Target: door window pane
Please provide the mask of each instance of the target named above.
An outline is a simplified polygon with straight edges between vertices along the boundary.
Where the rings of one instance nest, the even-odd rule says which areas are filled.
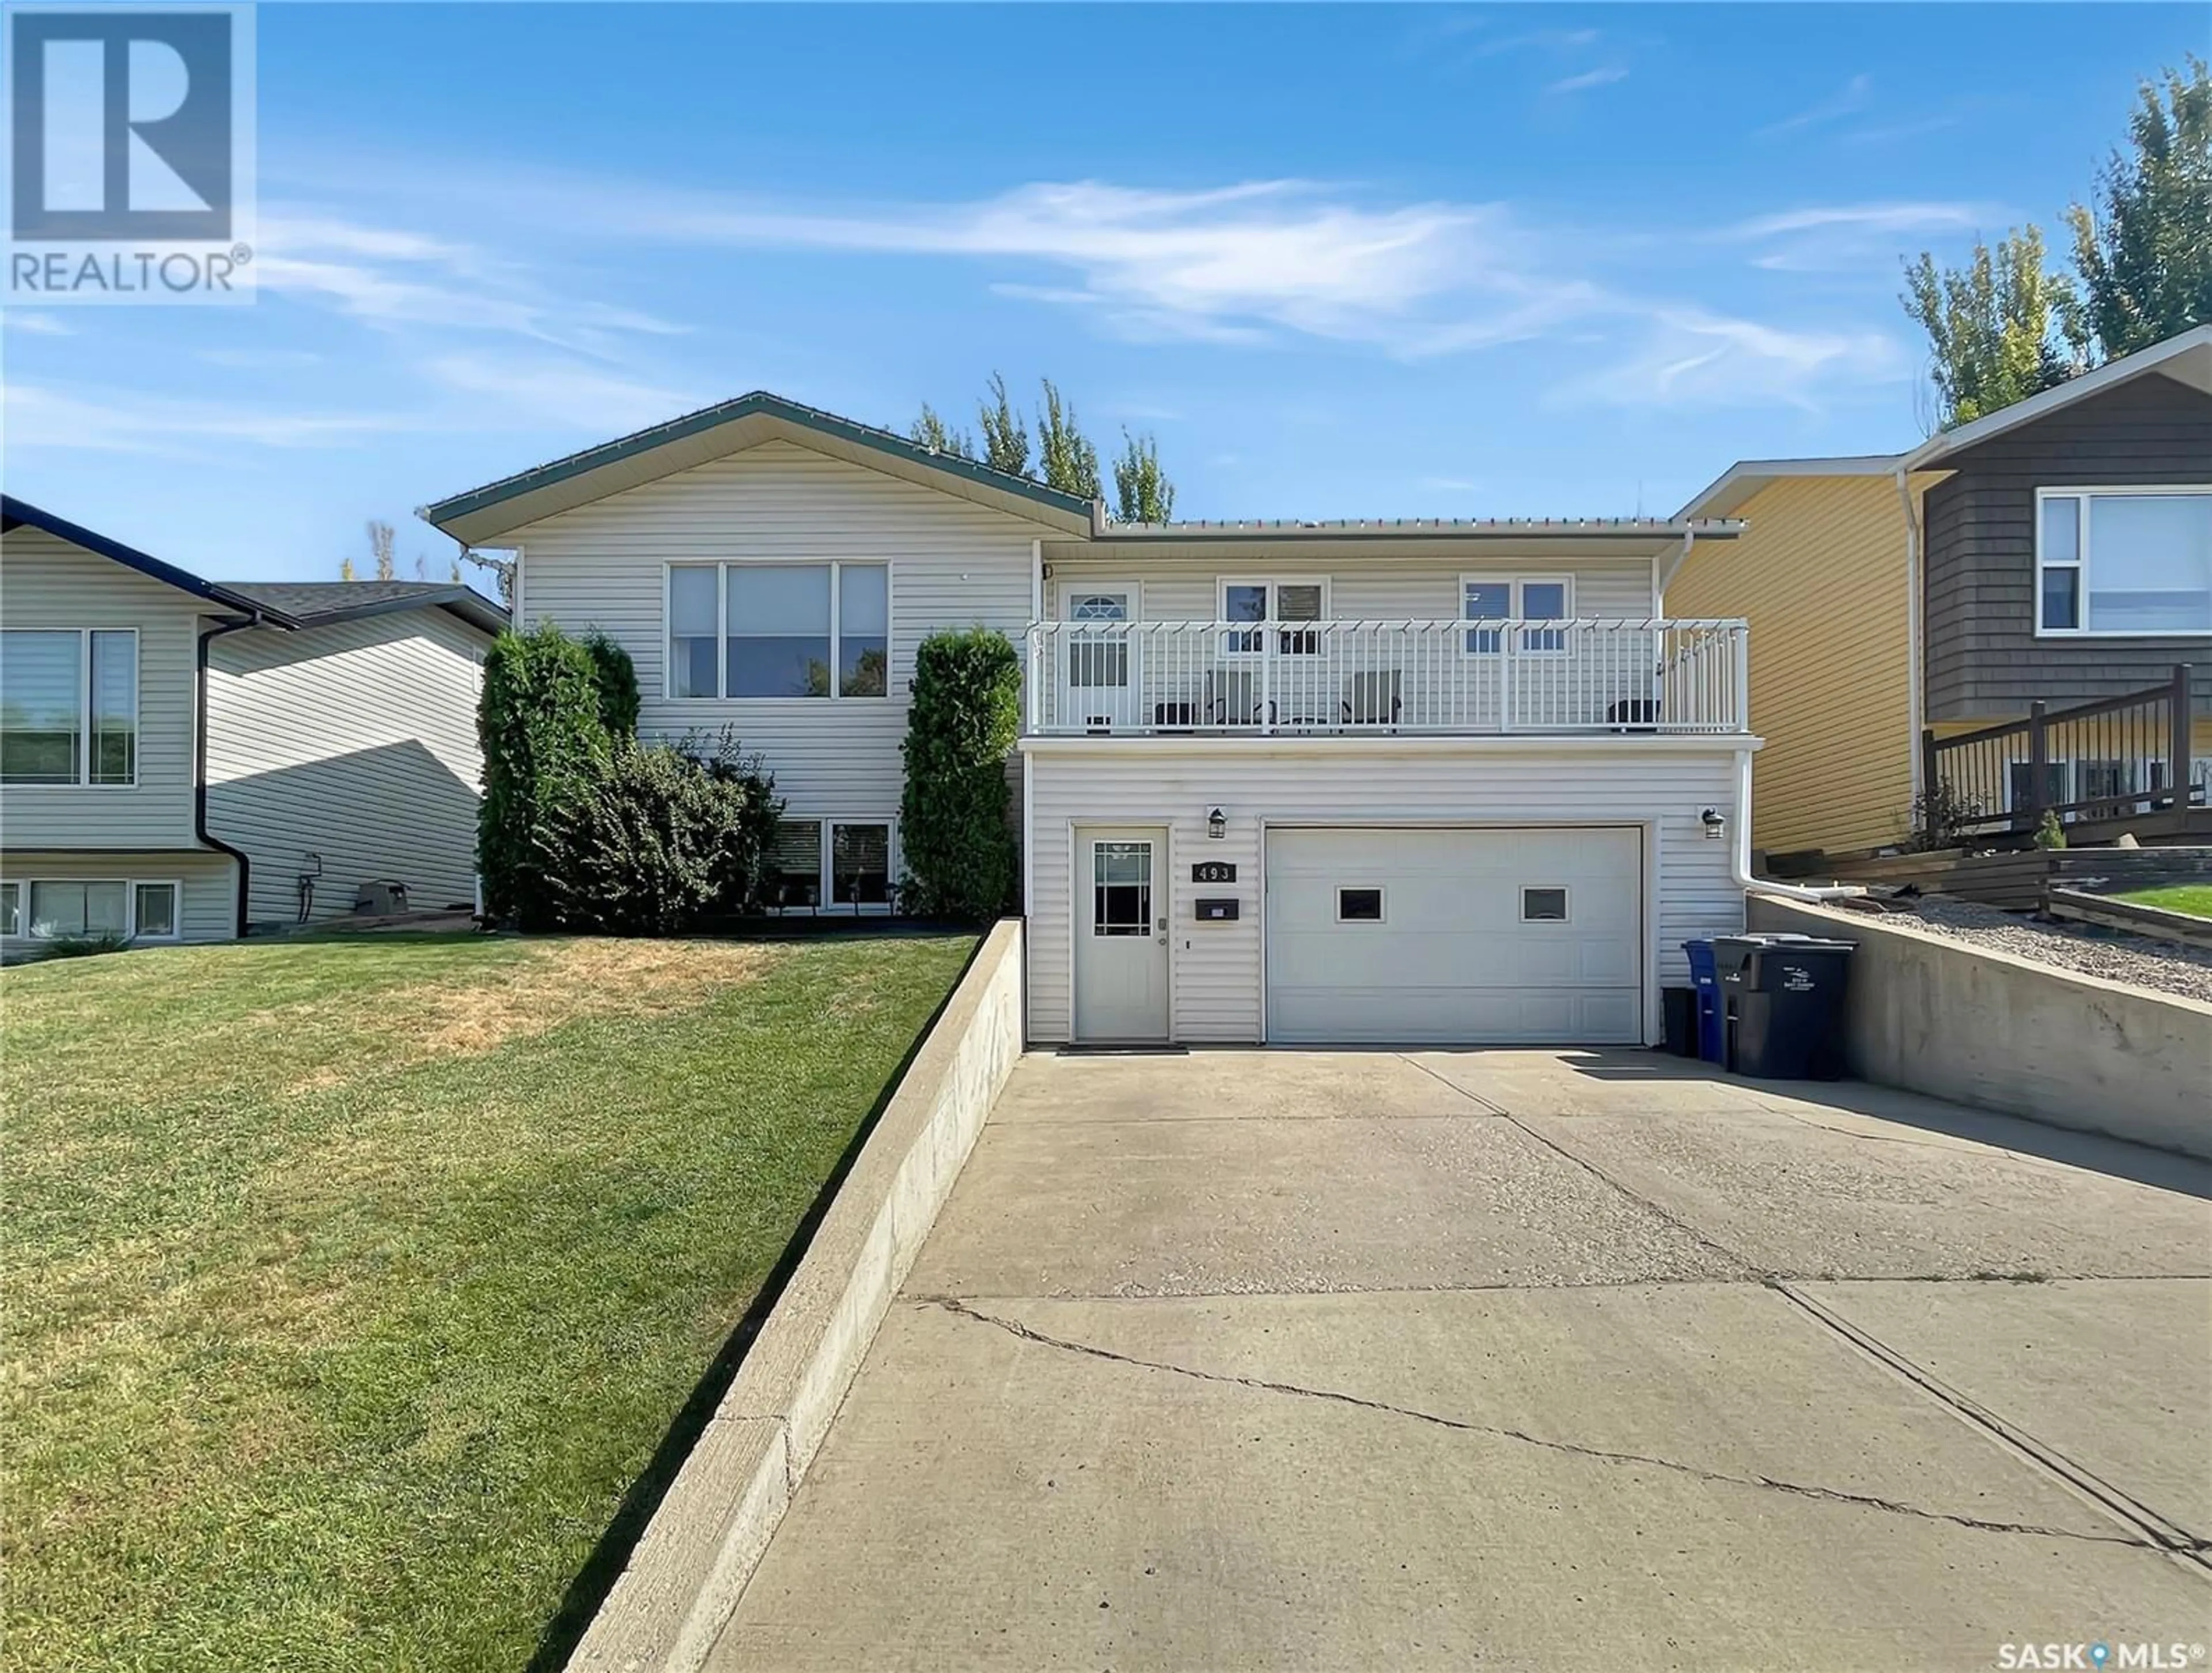
[[[176,886],[169,883],[142,883],[135,886],[135,912],[136,934],[143,937],[162,938],[173,937],[177,934],[176,914]]]
[[[1512,588],[1510,581],[1468,581],[1462,583],[1462,618],[1474,620],[1510,618],[1512,614]],[[1466,650],[1480,654],[1494,653],[1501,650],[1501,632],[1496,629],[1479,628],[1466,632]]]
[[[719,569],[708,566],[674,567],[670,573],[670,692],[674,697],[712,697],[717,694],[718,632],[716,621]]]
[[[92,730],[91,782],[95,785],[130,785],[135,783],[137,660],[137,633],[129,631],[96,631],[91,633],[92,678]]]
[[[1152,844],[1148,842],[1100,842],[1094,844],[1094,937],[1121,937],[1152,934]]]
[[[2089,502],[2089,579],[2087,624],[2091,631],[2191,633],[2212,631],[2212,494],[2123,494],[2094,496]]]
[[[18,785],[75,785],[81,781],[82,671],[82,636],[78,632],[11,631],[0,635],[0,781]]]
[[[840,694],[846,696],[884,696],[887,689],[888,612],[888,570],[884,566],[848,564],[838,567]]]
[[[835,903],[841,905],[880,905],[888,902],[890,889],[890,826],[884,823],[836,823],[832,826],[832,859]]]
[[[830,692],[830,569],[828,566],[732,565],[726,572],[728,642],[726,694],[732,697],[828,697]]]

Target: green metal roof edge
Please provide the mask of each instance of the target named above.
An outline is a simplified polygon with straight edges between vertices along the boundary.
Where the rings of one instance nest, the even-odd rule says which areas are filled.
[[[1091,501],[976,462],[929,450],[893,433],[797,403],[765,391],[753,391],[424,506],[418,514],[441,529],[446,523],[745,417],[763,414],[1030,500],[1074,515],[1089,517]]]

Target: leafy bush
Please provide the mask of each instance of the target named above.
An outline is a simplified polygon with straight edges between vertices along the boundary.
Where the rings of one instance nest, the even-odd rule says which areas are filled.
[[[560,927],[550,913],[548,882],[549,846],[561,813],[604,774],[612,749],[603,716],[597,664],[589,650],[546,623],[526,633],[501,633],[487,653],[479,707],[479,734],[484,762],[484,793],[479,813],[477,860],[489,916],[526,930]]]
[[[2043,813],[2038,828],[2033,836],[2033,843],[2037,848],[2046,851],[2063,850],[2068,846],[2068,838],[2063,826],[2056,812],[2046,809]]]
[[[1899,848],[1907,852],[1933,852],[1959,846],[1966,834],[1962,827],[1983,819],[1986,814],[1980,799],[1954,787],[1948,780],[1938,780],[1912,799],[1908,814],[1908,829]]]
[[[769,779],[727,749],[704,761],[672,748],[617,736],[552,820],[542,846],[545,914],[555,926],[571,930],[621,935],[670,936],[696,931],[709,916],[741,912],[754,905],[765,855],[780,809]]]
[[[604,630],[594,628],[586,634],[583,643],[593,663],[599,691],[601,722],[611,737],[633,737],[636,736],[641,704],[640,689],[634,662],[629,652]]]
[[[41,942],[35,955],[40,961],[82,957],[128,950],[133,944],[131,938],[118,932],[105,931],[96,934],[55,937]]]
[[[919,646],[907,739],[901,832],[907,869],[906,899],[911,911],[973,920],[994,917],[1007,907],[1013,892],[1016,851],[1008,822],[1009,791],[1005,763],[1018,734],[1020,675],[1018,657],[1004,634],[981,629],[933,634]]]

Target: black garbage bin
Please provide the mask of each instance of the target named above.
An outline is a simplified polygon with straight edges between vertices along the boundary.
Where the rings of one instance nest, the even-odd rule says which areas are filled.
[[[1729,1068],[1755,1078],[1834,1080],[1843,1077],[1843,1011],[1853,943],[1799,935],[1762,935],[1716,939],[1717,954],[1722,963]],[[1735,968],[1727,967],[1730,954],[1735,955]]]

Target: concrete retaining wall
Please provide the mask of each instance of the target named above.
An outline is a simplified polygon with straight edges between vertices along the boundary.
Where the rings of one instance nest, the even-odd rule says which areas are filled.
[[[2212,1005],[2078,974],[1864,914],[1753,895],[1747,912],[1753,930],[1816,934],[1855,942],[1847,1015],[1847,1055],[1851,1071],[1863,1078],[2045,1122],[2212,1159]]]
[[[728,1390],[568,1664],[569,1669],[608,1673],[688,1673],[702,1664],[809,1465],[1022,1048],[1022,929],[1011,919],[994,927],[894,1094]]]

